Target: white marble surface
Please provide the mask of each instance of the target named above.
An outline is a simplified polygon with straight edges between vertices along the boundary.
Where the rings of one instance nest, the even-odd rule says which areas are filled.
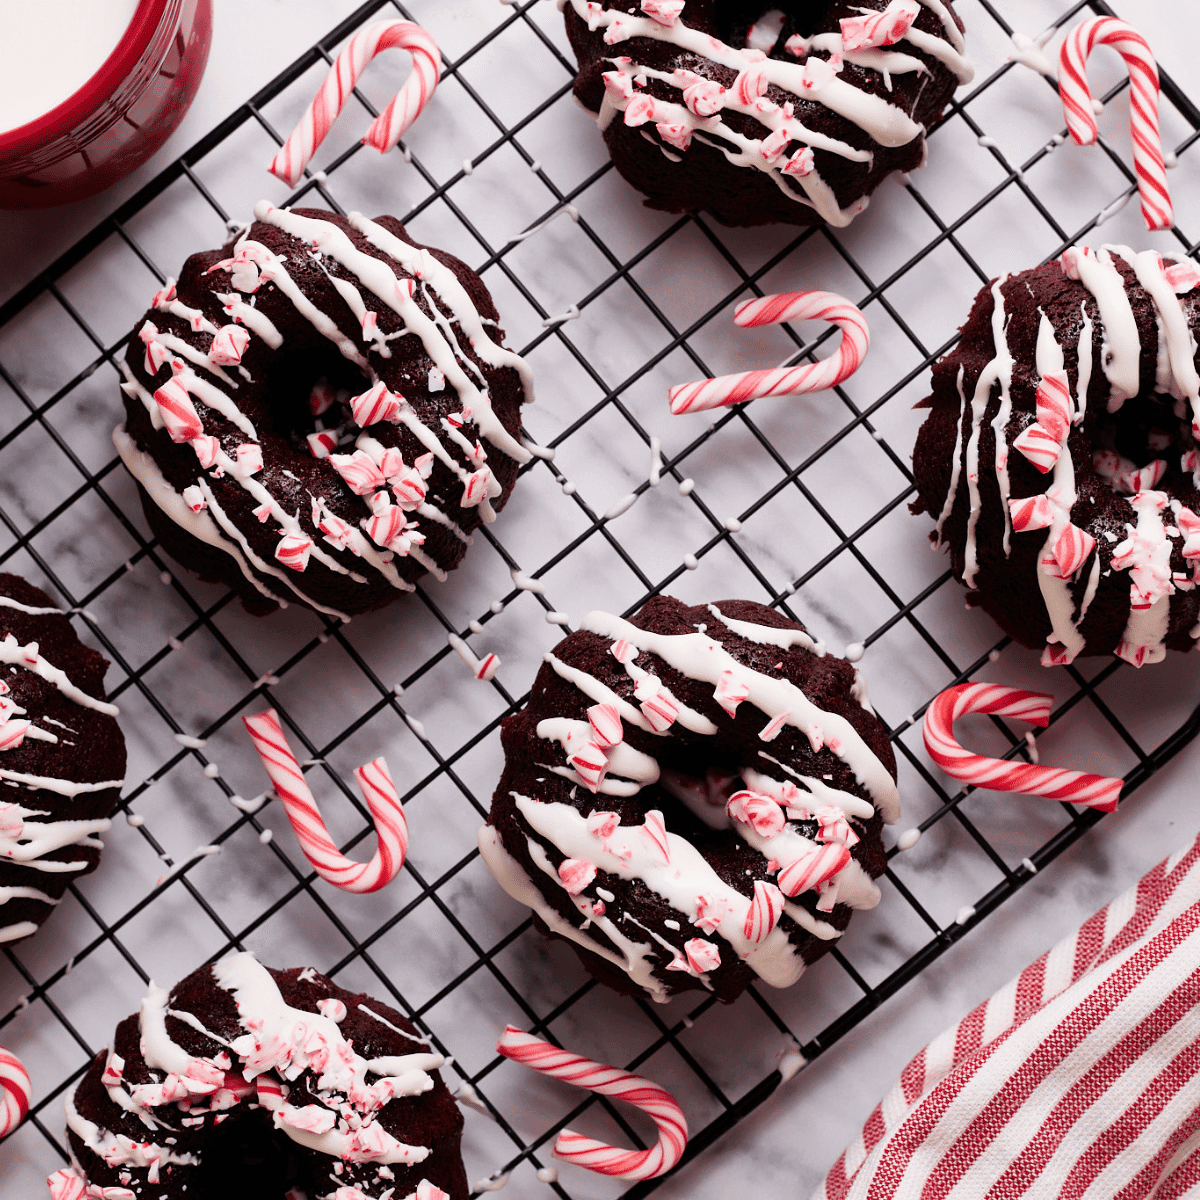
[[[445,628],[417,601],[359,621],[288,666],[323,626],[295,609],[261,622],[227,606],[204,628],[157,565],[141,557],[88,604],[120,658],[108,681],[121,690],[132,787],[153,779],[132,806],[144,827],[115,824],[101,868],[78,889],[136,959],[168,984],[229,938],[199,900],[269,963],[334,965],[348,947],[331,914],[362,938],[421,894],[409,873],[380,897],[348,897],[320,884],[266,916],[294,879],[273,852],[301,861],[278,804],[261,811],[273,848],[243,825],[209,858],[141,910],[137,903],[238,816],[203,760],[245,796],[265,782],[231,712],[262,705],[247,695],[262,676],[319,749],[363,712],[370,720],[325,755],[340,773],[384,751],[397,778],[416,784],[504,708],[452,655],[409,679],[444,642]],[[672,1200],[723,1200],[750,1181],[761,1196],[806,1196],[905,1063],[929,1039],[1200,828],[1199,747],[1193,745],[1083,841],[659,1192]],[[622,610],[659,581],[694,552],[701,562],[667,589],[689,600],[765,594],[762,581],[715,534],[710,518],[745,516],[735,542],[774,589],[786,585],[838,544],[814,510],[791,489],[750,515],[745,510],[781,472],[736,422],[679,464],[697,488],[686,502],[670,477],[610,526],[635,567],[595,534],[545,574],[548,601],[575,619],[591,606]],[[485,272],[515,347],[537,339],[544,319],[596,293],[577,319],[531,352],[540,392],[526,424],[547,443],[670,341],[627,283],[609,284],[605,248],[626,261],[669,226],[609,172],[575,201],[588,229],[561,218]],[[355,6],[342,0],[217,0],[213,57],[196,106],[160,156],[116,190],[51,214],[0,215],[0,297],[9,295]],[[143,984],[111,940],[60,973],[98,934],[86,908],[71,898],[40,936],[0,961],[0,1019],[40,980],[92,1050],[137,1003]],[[475,949],[447,922],[447,911],[486,949],[525,919],[474,861],[372,945],[372,959],[416,1007],[476,961]],[[504,145],[413,220],[413,232],[479,265],[556,202],[514,149]],[[558,634],[530,595],[514,596],[504,561],[481,539],[449,583],[427,592],[458,629],[486,616],[492,598],[511,600],[473,645],[501,654],[500,684],[519,696]],[[792,240],[787,230],[717,231],[707,240],[691,226],[648,255],[632,274],[677,328],[691,324],[737,285],[715,242],[753,271]],[[441,775],[409,803],[413,866],[428,880],[452,870],[471,845],[479,818],[466,793],[485,805],[500,765],[495,734],[454,761],[459,786]],[[647,477],[647,444],[610,406],[563,442],[554,465],[601,514]],[[734,1099],[769,1072],[783,1039],[750,998],[701,1016],[679,1041]],[[893,867],[943,926],[1000,877],[951,820],[941,822]],[[33,541],[74,595],[94,589],[138,547],[88,490]],[[537,571],[591,524],[544,464],[526,477],[493,532],[522,570]],[[469,1076],[487,1067],[500,1026],[529,1018],[487,968],[471,974],[423,1015]],[[806,471],[803,480],[843,529],[852,529],[903,490],[903,478],[861,431]],[[47,300],[0,332],[0,361],[40,404],[95,356]],[[794,601],[793,608],[837,649],[892,616],[895,605],[844,551]],[[463,73],[503,121],[518,121],[567,77],[521,25]],[[961,321],[980,280],[942,245],[889,290],[889,299],[927,346],[939,346]],[[81,479],[51,438],[35,425],[0,456],[0,503],[22,530],[42,520]],[[1117,673],[1099,693],[1149,748],[1198,701],[1193,660],[1177,657],[1160,667]],[[896,726],[949,680],[946,668],[902,621],[868,651],[862,665],[881,715]],[[125,249],[107,246],[63,281],[63,291],[109,343],[140,313],[155,281]],[[940,131],[914,184],[944,218],[954,219],[1007,176],[958,119]],[[958,235],[985,273],[1025,267],[1055,248],[1045,224],[1012,184]],[[1029,73],[1014,70],[971,110],[1005,155],[1022,161],[1062,125],[1052,94]],[[434,179],[450,179],[497,136],[460,84],[445,84],[408,139]],[[875,281],[921,250],[935,230],[900,187],[887,184],[874,208],[840,240]],[[641,1008],[595,988],[553,1025],[563,1043],[610,1061],[628,1061],[659,1035]],[[1029,184],[1072,229],[1117,197],[1122,181],[1097,152],[1065,146],[1030,170]],[[606,161],[598,137],[565,97],[523,128],[518,141],[562,191],[574,187]],[[131,223],[131,232],[166,271],[223,236],[214,214],[181,182]],[[857,918],[841,948],[870,981],[882,979],[929,937],[887,884],[884,906]],[[944,567],[925,547],[926,525],[900,506],[859,543],[902,600],[918,594]],[[0,1026],[0,1040],[28,1061],[39,1100],[87,1059],[40,1000]],[[91,470],[110,462],[116,381],[106,366],[52,408],[49,420]],[[403,213],[429,196],[429,181],[416,168],[361,152],[331,181],[344,206]],[[263,170],[271,145],[250,126],[196,169],[232,213],[286,194]],[[1177,81],[1200,97],[1200,70],[1189,57],[1200,31],[1194,0],[1124,0],[1119,10],[1143,28]],[[1056,806],[984,793],[965,812],[1013,866],[1063,824]],[[495,966],[543,1014],[584,982],[569,953],[526,932]],[[676,350],[621,394],[631,414],[675,456],[708,427],[706,417],[670,418],[665,388],[697,368]],[[537,1137],[576,1102],[570,1092],[504,1065],[477,1085],[524,1137]],[[802,461],[847,419],[833,400],[757,404],[753,419],[790,465]],[[1124,773],[1134,758],[1085,704],[1041,740],[1043,760]],[[763,996],[803,1041],[858,997],[840,968],[827,959],[788,993]],[[950,584],[921,604],[919,614],[958,663],[969,663],[995,641],[995,631]],[[921,361],[912,343],[875,303],[872,355],[847,392],[870,404]],[[779,359],[789,348],[778,331],[735,332],[725,310],[690,342],[713,371]],[[422,0],[411,9],[455,55],[510,12],[495,0]],[[765,290],[826,286],[857,298],[866,288],[820,237],[766,274]],[[34,1195],[58,1155],[29,1125],[0,1147],[0,1200]],[[719,1109],[673,1049],[659,1050],[642,1069],[676,1091],[697,1128]],[[495,1125],[468,1111],[465,1150],[470,1178],[481,1179],[514,1155],[514,1145]],[[901,457],[910,452],[923,376],[879,409],[875,424]],[[1069,694],[1063,675],[1039,671],[1034,654],[1011,648],[981,676]],[[1186,152],[1172,177],[1181,228],[1200,237],[1197,151]],[[984,75],[1003,59],[1006,45],[975,0],[961,4]],[[1165,235],[1146,235],[1133,203],[1085,241],[1171,246]],[[1066,7],[1064,0],[996,0],[1011,25],[1032,35]],[[933,812],[936,798],[907,763],[901,773],[905,829]],[[364,828],[327,779],[314,784],[340,839]],[[383,684],[410,680],[400,707],[427,731],[422,741],[352,661],[353,649]],[[613,1197],[616,1184],[566,1167],[561,1181],[572,1198]],[[268,116],[285,129],[315,88],[314,74],[272,105]],[[144,529],[129,481],[119,469],[104,478],[103,489]],[[403,62],[382,62],[367,91],[379,101],[404,77]],[[506,1196],[549,1196],[527,1161],[515,1171]],[[1128,151],[1124,99],[1100,122],[1106,138]],[[221,594],[165,561],[177,586],[207,605]],[[181,754],[173,730],[195,733],[222,722],[202,754]],[[316,165],[350,145],[366,123],[348,116]],[[0,428],[10,428],[26,409],[0,384]],[[545,0],[532,16],[561,48],[561,21]],[[356,961],[339,978],[378,993],[378,979]],[[593,1111],[581,1128],[619,1140],[617,1129]],[[672,1025],[695,1005],[681,1000],[653,1016]],[[1113,83],[1117,66],[1098,60],[1094,78]],[[11,567],[42,578],[24,551]],[[1168,112],[1168,138],[1181,140],[1185,126]],[[916,729],[903,740],[923,760]],[[56,1104],[42,1118],[59,1135]]]

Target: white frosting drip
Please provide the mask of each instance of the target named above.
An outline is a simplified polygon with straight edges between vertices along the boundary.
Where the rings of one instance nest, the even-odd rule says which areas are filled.
[[[259,1101],[272,1110],[275,1126],[299,1144],[342,1161],[415,1164],[429,1157],[429,1148],[401,1143],[380,1125],[374,1114],[392,1098],[422,1095],[434,1086],[430,1072],[446,1064],[442,1055],[426,1052],[366,1059],[356,1053],[332,1018],[288,1006],[270,973],[249,954],[236,953],[212,966],[214,981],[233,996],[245,1034],[228,1042],[205,1029],[193,1014],[168,1009],[168,993],[151,982],[139,1018],[141,1052],[147,1066],[177,1080],[187,1091],[209,1095],[224,1069],[215,1059],[195,1058],[171,1039],[165,1023],[169,1013],[225,1047],[241,1061],[241,1076],[247,1080],[273,1072],[288,1082],[311,1070],[314,1076],[312,1088],[322,1103],[299,1109],[278,1097]],[[136,1112],[149,1124],[163,1122],[118,1084],[114,1101],[127,1111]],[[387,1026],[395,1028],[377,1014],[364,1010]],[[96,1137],[110,1137],[96,1128]],[[379,1077],[368,1084],[367,1074]]]
[[[31,615],[64,615],[61,609],[53,606],[47,607],[31,607],[6,596],[0,595],[0,607],[10,608]]]
[[[655,759],[622,741],[606,751],[608,765],[607,774],[600,782],[599,793],[629,797],[659,779],[659,765]],[[593,735],[589,722],[557,717],[541,720],[535,730],[540,739],[558,741],[566,754],[570,755],[588,744]],[[550,765],[546,768],[578,784],[584,784],[584,780],[572,769]]]
[[[606,916],[591,915],[590,901],[584,900],[590,920],[622,953],[617,953],[590,936],[585,929],[574,925],[552,908],[518,862],[505,849],[496,830],[491,826],[482,826],[478,838],[481,856],[498,883],[514,900],[537,913],[551,931],[574,942],[624,971],[657,1002],[663,1003],[671,999],[667,987],[653,975],[654,964],[649,955],[652,949],[651,944],[633,942]],[[558,877],[539,844],[531,841],[529,845],[530,853],[548,875]],[[574,897],[578,907],[582,897]]]
[[[91,696],[72,683],[64,671],[50,663],[38,652],[36,642],[22,647],[11,634],[0,640],[0,664],[14,665],[28,671],[51,684],[67,699],[76,704],[114,717],[120,714],[117,706]]]
[[[1137,395],[1139,387],[1140,340],[1124,278],[1114,264],[1110,248],[1104,247],[1097,251],[1086,254],[1082,248],[1071,255],[1080,281],[1096,300],[1103,328],[1103,351],[1101,367],[1110,384],[1109,413],[1118,411],[1125,401]]]
[[[739,620],[727,616],[714,604],[707,605],[709,611],[730,630],[742,637],[757,644],[772,645],[787,650],[799,646],[819,657],[823,657],[825,652],[824,643],[818,643],[805,631],[798,629],[777,628]]]
[[[1166,654],[1165,640],[1168,632],[1170,595],[1174,592],[1170,571],[1171,542],[1166,532],[1163,515],[1169,501],[1165,493],[1149,491],[1137,493],[1130,502],[1137,515],[1137,526],[1127,525],[1129,539],[1114,547],[1114,557],[1128,555],[1130,573],[1142,571],[1153,574],[1162,582],[1154,589],[1158,594],[1149,607],[1137,607],[1132,603],[1123,635],[1116,651],[1118,656],[1137,665],[1162,661]],[[1136,585],[1131,585],[1131,601],[1137,601],[1138,591]]]
[[[738,72],[753,68],[762,70],[767,81],[844,117],[884,147],[908,145],[925,131],[921,125],[885,98],[862,91],[830,71],[816,86],[804,64],[762,56],[724,43],[677,20],[665,25],[647,16],[602,9],[586,0],[565,0],[591,30],[606,29],[617,46],[630,38],[646,38],[667,43]],[[764,172],[790,199],[812,206],[831,226],[844,227],[868,205],[865,196],[841,210],[832,190],[816,171],[789,177],[793,187],[786,182],[781,162],[768,161],[762,152],[763,138],[749,138],[729,126],[719,115],[700,116],[684,105],[655,100],[655,110],[666,119],[662,123],[681,126],[702,141],[718,148],[733,165]],[[729,90],[723,98],[723,108],[750,116],[771,134],[782,134],[809,147],[828,150],[852,161],[870,161],[871,156],[810,129],[775,104],[744,104]],[[898,51],[875,48],[845,52],[839,32],[800,39],[805,53],[816,49],[880,74],[890,92],[892,75],[928,71],[922,60]],[[962,36],[947,10],[936,0],[926,3],[941,19],[949,41],[914,28],[901,39],[946,65],[961,83],[973,78],[974,68],[964,56]],[[677,77],[635,62],[618,70],[632,79],[656,78],[679,88]],[[615,98],[606,91],[597,120],[603,130],[632,97]],[[681,159],[662,144],[663,153],[673,162]]]
[[[803,960],[779,925],[758,945],[746,938],[743,929],[752,901],[724,883],[690,842],[668,831],[669,862],[664,862],[661,854],[640,827],[618,826],[609,839],[601,839],[588,829],[586,818],[572,806],[559,803],[542,803],[514,793],[514,802],[530,828],[556,846],[564,855],[594,863],[598,868],[626,880],[638,879],[678,911],[694,915],[700,894],[712,897],[725,911],[716,931],[765,982],[774,987],[788,987],[797,980],[804,969]]]
[[[623,639],[639,649],[654,654],[686,677],[715,685],[725,671],[747,688],[747,701],[771,718],[780,717],[811,738],[819,738],[851,769],[859,783],[868,790],[888,824],[899,819],[899,800],[894,779],[845,718],[820,709],[795,685],[785,680],[772,678],[741,664],[716,641],[703,634],[663,635],[644,630],[608,613],[593,612],[584,617],[580,627],[614,640]]]
[[[255,206],[255,217],[313,245],[317,251],[335,259],[400,317],[409,331],[420,339],[428,355],[444,374],[448,384],[455,389],[463,403],[471,407],[473,419],[486,439],[517,462],[529,461],[529,452],[504,429],[485,391],[480,391],[460,364],[453,349],[434,322],[410,296],[388,264],[357,249],[348,236],[332,223],[298,215],[261,201]],[[409,246],[360,214],[353,214],[350,221],[369,241],[402,263],[406,269],[431,285],[451,309],[470,338],[477,343],[474,348],[483,360],[518,369],[528,390],[529,373],[517,356],[496,346],[490,340],[473,305],[452,272],[426,251]]]
[[[992,386],[998,383],[1001,389],[1000,408],[991,426],[995,434],[995,468],[1001,493],[1004,527],[1004,548],[1006,555],[1010,548],[1011,521],[1008,510],[1007,442],[1003,431],[1011,409],[1010,387],[1014,362],[1007,344],[1005,307],[1001,287],[1008,277],[1004,275],[991,287],[994,303],[992,326],[995,356],[981,371],[971,402],[971,433],[966,452],[966,463],[970,508],[964,554],[963,583],[972,588],[978,570],[976,530],[982,507],[979,479],[980,475],[979,446],[983,418],[990,399]]]
[[[245,301],[235,293],[228,294],[216,293],[216,299],[225,306],[231,319],[262,339],[267,346],[277,350],[283,343],[283,337],[270,319],[251,304]]]
[[[1076,421],[1081,422],[1086,414],[1088,389],[1091,379],[1093,359],[1093,342],[1094,325],[1087,311],[1086,303],[1081,305],[1082,323],[1077,349],[1078,371],[1076,394],[1076,402],[1077,408]]]
[[[174,1151],[170,1147],[146,1141],[135,1141],[126,1135],[103,1130],[98,1125],[79,1114],[75,1106],[73,1095],[69,1090],[65,1099],[67,1126],[89,1150],[111,1167],[124,1166],[158,1169],[169,1166],[198,1166],[200,1160],[195,1156]]]
[[[71,873],[86,870],[87,862],[63,862],[44,859],[47,854],[74,845],[103,850],[103,844],[92,835],[106,831],[112,826],[108,818],[43,822],[28,819],[50,815],[46,810],[28,809],[16,804],[0,804],[0,818],[4,823],[3,828],[12,829],[13,823],[20,822],[20,833],[0,833],[0,861],[12,863],[48,874]],[[71,796],[81,793],[120,787],[122,780],[90,784],[78,784],[60,780],[39,780],[33,786]],[[8,888],[0,890],[4,900],[23,894],[38,899],[44,898],[36,889]],[[39,778],[2,770],[0,777],[26,782]]]
[[[963,385],[965,373],[965,365],[960,365],[956,379],[959,402],[959,409],[956,427],[956,439],[951,464],[951,474],[947,494],[941,511],[937,520],[935,529],[937,544],[941,544],[943,527],[951,512],[957,496],[962,467],[963,447],[963,430],[966,407],[966,399]]]
[[[114,444],[126,467],[156,505],[176,524],[201,541],[220,550],[234,559],[245,578],[263,595],[286,608],[287,601],[268,589],[251,568],[241,546],[224,535],[207,511],[193,512],[183,500],[180,494],[168,483],[154,460],[138,448],[123,426],[118,426],[113,433]]]
[[[1195,365],[1197,343],[1191,331],[1181,298],[1165,277],[1161,256],[1152,250],[1136,254],[1124,246],[1111,248],[1133,266],[1139,282],[1151,297],[1157,312],[1161,334],[1160,339],[1166,350],[1168,393],[1190,403],[1193,422],[1200,418],[1200,380]]]

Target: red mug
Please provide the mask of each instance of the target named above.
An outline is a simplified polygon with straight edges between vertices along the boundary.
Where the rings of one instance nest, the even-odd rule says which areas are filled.
[[[211,0],[139,0],[132,19],[112,53],[86,82],[63,102],[29,122],[0,134],[0,209],[31,209],[58,205],[90,196],[114,184],[149,159],[176,129],[196,95],[210,50],[212,20]]]

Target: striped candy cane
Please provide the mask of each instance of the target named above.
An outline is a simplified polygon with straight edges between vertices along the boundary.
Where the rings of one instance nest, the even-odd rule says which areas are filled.
[[[861,311],[842,296],[823,291],[775,294],[742,302],[735,311],[735,323],[742,327],[753,327],[798,320],[823,320],[836,325],[843,331],[840,345],[832,356],[816,363],[738,373],[672,387],[669,393],[670,410],[675,415],[705,410],[769,396],[797,395],[830,389],[849,378],[860,366],[869,348],[869,328]]]
[[[513,1026],[507,1026],[496,1046],[502,1056],[586,1090],[621,1099],[648,1114],[659,1128],[658,1144],[645,1151],[624,1150],[563,1128],[554,1145],[554,1156],[593,1171],[621,1179],[644,1180],[663,1175],[678,1163],[688,1139],[687,1119],[671,1094],[641,1076],[596,1062],[558,1048]]]
[[[1169,230],[1174,223],[1159,126],[1159,74],[1151,49],[1143,36],[1129,24],[1116,18],[1104,16],[1085,19],[1069,33],[1061,48],[1059,87],[1069,132],[1078,145],[1089,145],[1097,141],[1098,131],[1086,76],[1086,60],[1096,43],[1108,45],[1120,53],[1129,71],[1133,156],[1144,220],[1149,230]]]
[[[441,67],[440,52],[433,38],[417,24],[401,20],[388,20],[369,25],[354,35],[339,55],[310,107],[270,164],[270,172],[293,188],[298,183],[306,166],[338,117],[348,96],[368,63],[381,51],[395,47],[408,50],[412,56],[412,71],[401,89],[370,127],[362,141],[383,153],[391,149],[416,119],[436,88]]]
[[[22,1062],[8,1051],[0,1047],[0,1137],[4,1137],[18,1127],[28,1114],[31,1098],[31,1080]]]
[[[954,739],[953,722],[966,713],[984,713],[1014,717],[1041,728],[1048,725],[1052,697],[1001,685],[976,683],[957,685],[941,693],[928,708],[924,720],[924,744],[937,765],[951,777],[977,787],[1035,795],[1098,809],[1104,812],[1115,812],[1123,783],[1121,779],[1026,763],[1005,761],[969,752]]]
[[[399,797],[383,757],[353,771],[371,814],[378,839],[377,849],[369,863],[359,863],[342,856],[331,838],[298,763],[290,749],[274,708],[242,719],[292,824],[304,854],[324,880],[351,893],[371,893],[389,884],[403,866],[408,844],[408,827]]]

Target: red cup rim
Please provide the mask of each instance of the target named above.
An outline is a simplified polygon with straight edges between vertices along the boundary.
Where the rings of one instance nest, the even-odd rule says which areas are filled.
[[[54,108],[30,122],[0,134],[0,158],[5,158],[46,144],[68,132],[100,107],[130,75],[145,52],[171,0],[139,0],[134,16],[117,45],[100,67],[79,89]]]

